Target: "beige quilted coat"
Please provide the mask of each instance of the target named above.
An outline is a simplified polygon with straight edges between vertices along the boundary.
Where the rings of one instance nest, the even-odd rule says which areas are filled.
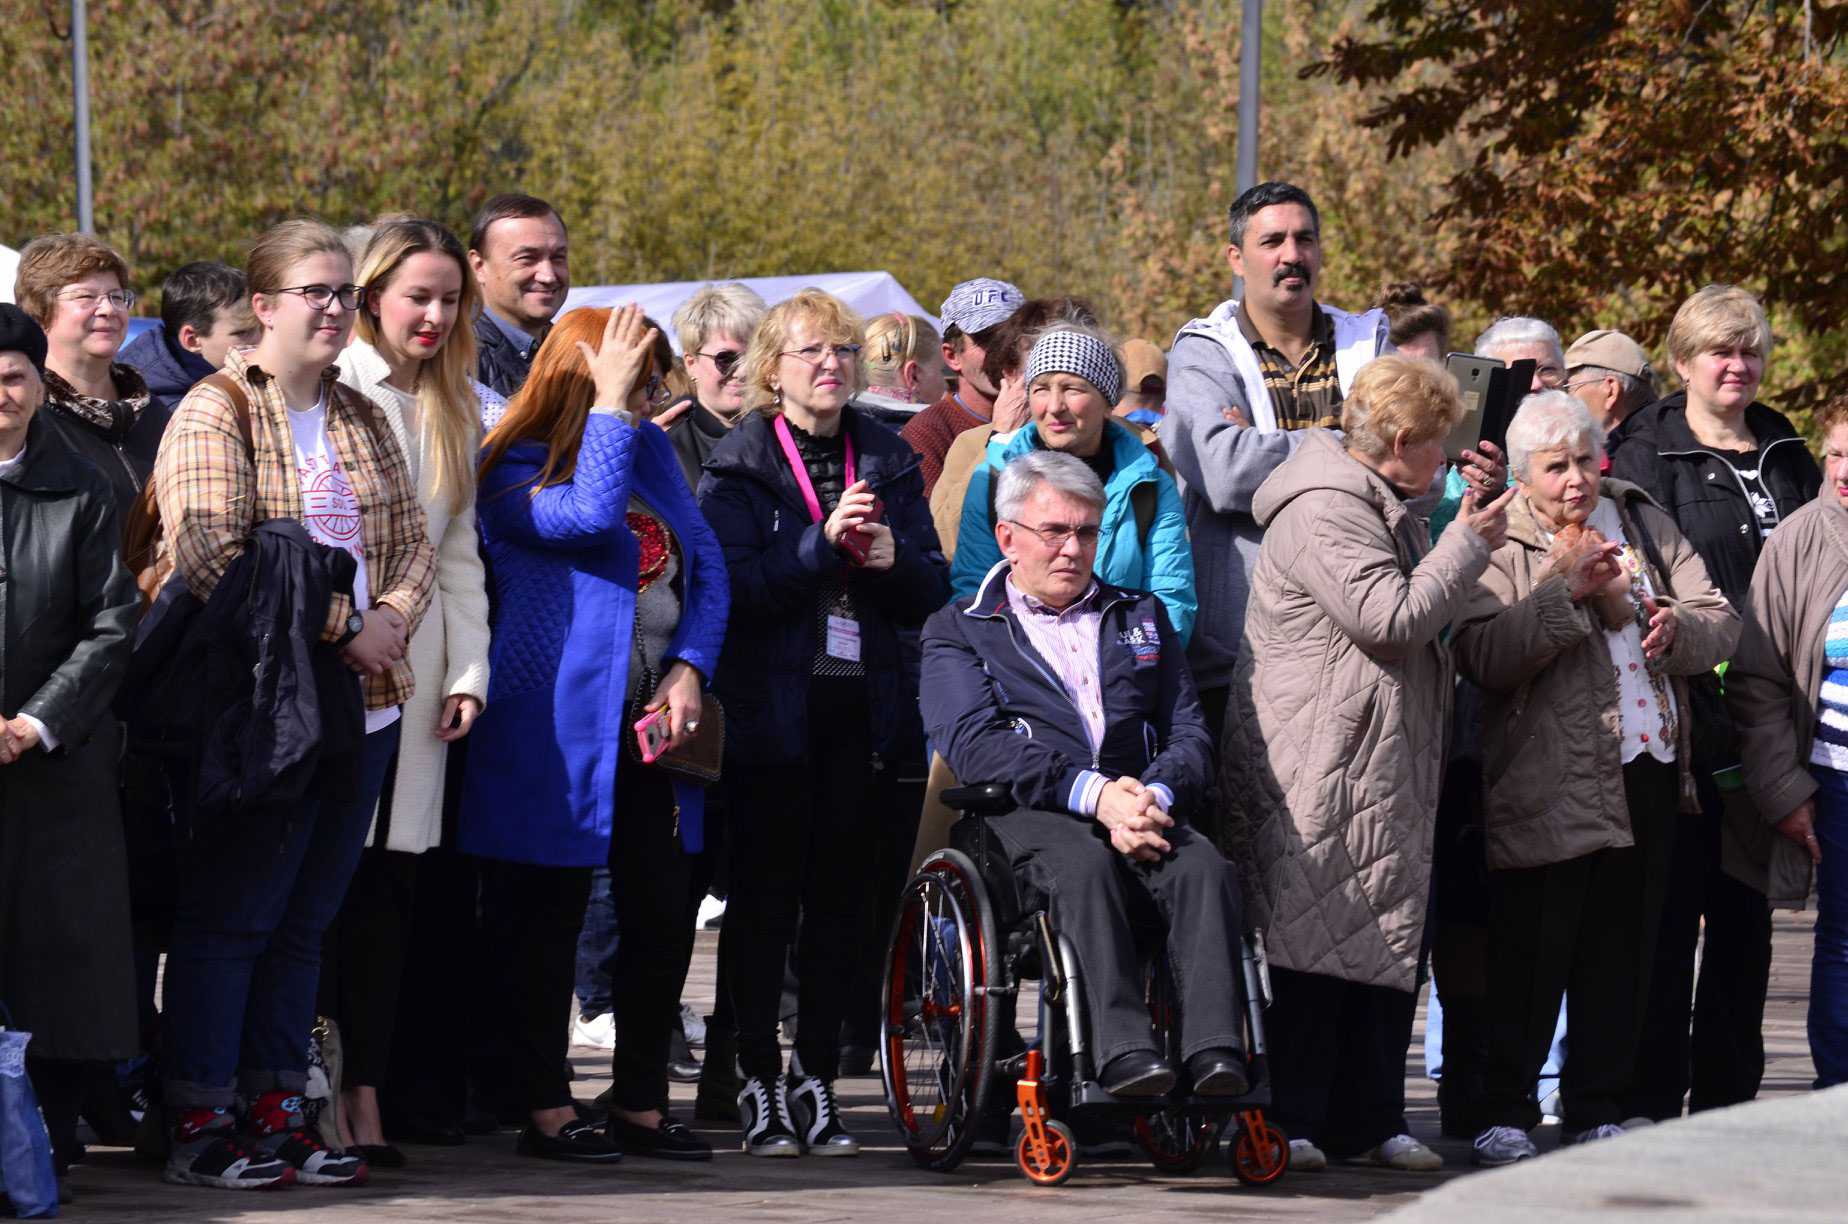
[[[1240,658],[1234,673],[1222,751],[1222,849],[1242,872],[1249,923],[1262,931],[1270,962],[1288,969],[1412,991],[1423,932],[1452,673],[1442,636],[1492,557],[1488,543],[1459,520],[1431,548],[1427,524],[1407,507],[1388,482],[1348,455],[1334,434],[1316,429],[1257,491],[1253,515],[1266,530],[1254,575]]]

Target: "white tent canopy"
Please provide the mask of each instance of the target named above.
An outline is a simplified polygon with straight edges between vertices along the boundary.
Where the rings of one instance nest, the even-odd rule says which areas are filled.
[[[0,303],[14,303],[14,289],[19,258],[18,251],[0,244]]]
[[[845,301],[864,316],[891,311],[921,315],[938,327],[937,316],[923,308],[890,273],[872,271],[737,279],[759,294],[771,305],[790,297],[805,288],[818,288]],[[581,306],[616,306],[639,302],[647,315],[661,324],[677,352],[680,346],[670,320],[675,309],[692,294],[714,281],[681,282],[583,287],[570,289],[562,313]]]

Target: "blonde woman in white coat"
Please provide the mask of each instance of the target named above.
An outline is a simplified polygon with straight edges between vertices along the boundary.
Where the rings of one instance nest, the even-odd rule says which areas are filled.
[[[345,1136],[376,1167],[401,1167],[403,1155],[386,1143],[377,1099],[390,1054],[420,855],[441,842],[449,746],[467,735],[484,702],[488,684],[488,604],[475,524],[475,462],[487,389],[474,382],[475,342],[469,323],[480,305],[479,290],[459,240],[443,226],[421,219],[397,219],[376,226],[357,275],[365,292],[354,341],[338,359],[342,381],[372,399],[409,458],[437,559],[437,587],[428,612],[406,650],[417,692],[404,706],[402,739],[362,861],[324,950],[321,1006],[340,1026],[344,1060],[341,1110]]]

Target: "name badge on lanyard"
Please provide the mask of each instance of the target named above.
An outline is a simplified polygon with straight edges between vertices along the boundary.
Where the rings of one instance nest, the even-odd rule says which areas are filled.
[[[827,616],[826,651],[829,656],[848,662],[858,662],[861,658],[861,627],[852,614],[852,606],[844,591]],[[773,427],[813,522],[819,524],[824,518],[817,492],[798,451],[786,420],[780,413],[774,418]],[[851,487],[856,481],[856,462],[852,438],[849,434],[845,439],[845,487]],[[841,572],[843,587],[849,579],[851,569],[843,564]]]

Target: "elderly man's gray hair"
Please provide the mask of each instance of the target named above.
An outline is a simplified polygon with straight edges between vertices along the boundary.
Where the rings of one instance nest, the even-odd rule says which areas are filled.
[[[1565,359],[1560,339],[1555,329],[1543,320],[1527,316],[1507,316],[1499,319],[1477,337],[1474,350],[1477,356],[1499,359],[1500,350],[1509,346],[1523,344],[1541,344],[1547,346],[1554,358],[1554,362],[1563,372]]]
[[[1616,403],[1612,406],[1620,415],[1626,415],[1649,404],[1657,397],[1654,381],[1626,372],[1593,365],[1575,367],[1570,373],[1569,379],[1572,384],[1606,378],[1616,379],[1619,388]]]
[[[1093,470],[1080,459],[1057,451],[1033,450],[1010,461],[999,475],[994,500],[996,520],[1017,520],[1026,501],[1043,485],[1102,509],[1107,500],[1103,484]]]
[[[1527,480],[1531,455],[1574,447],[1588,439],[1596,457],[1603,458],[1606,433],[1582,401],[1564,391],[1549,390],[1528,395],[1522,401],[1507,429],[1506,446],[1511,474]]]

